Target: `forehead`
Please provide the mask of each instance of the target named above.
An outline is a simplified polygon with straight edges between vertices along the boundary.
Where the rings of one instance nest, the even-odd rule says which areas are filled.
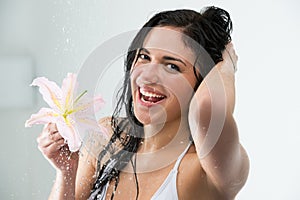
[[[188,47],[186,45],[183,40],[183,38],[187,38],[177,27],[177,29],[173,27],[154,27],[148,34],[145,39],[143,45],[144,48],[151,49],[156,49],[170,53],[187,61],[193,65],[195,61],[195,57],[193,51]]]

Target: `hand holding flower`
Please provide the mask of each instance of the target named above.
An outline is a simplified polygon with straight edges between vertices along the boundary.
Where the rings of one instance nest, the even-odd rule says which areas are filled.
[[[75,173],[77,169],[78,165],[78,153],[74,153],[69,150],[67,145],[65,142],[65,140],[58,131],[56,125],[52,123],[47,123],[49,124],[45,125],[42,132],[37,139],[39,149],[45,157],[52,164],[55,169],[69,176]]]
[[[25,126],[30,127],[34,124],[44,124],[53,123],[57,125],[57,129],[60,134],[68,144],[68,147],[70,151],[74,152],[79,150],[82,141],[78,132],[79,131],[89,131],[98,132],[106,136],[106,130],[98,124],[94,118],[94,114],[99,110],[104,103],[103,99],[99,95],[92,98],[88,97],[85,91],[76,97],[75,95],[78,84],[76,74],[68,73],[67,77],[63,81],[62,88],[58,87],[56,83],[48,80],[47,78],[43,77],[36,78],[31,85],[34,86],[38,86],[40,92],[50,108],[41,108],[38,113],[31,115],[30,119],[26,121]]]

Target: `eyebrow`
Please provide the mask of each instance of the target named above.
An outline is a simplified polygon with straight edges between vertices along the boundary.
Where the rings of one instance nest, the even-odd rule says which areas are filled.
[[[186,67],[185,61],[184,63],[181,59],[172,57],[170,56],[163,56],[163,59],[166,60],[170,60],[179,62],[185,65]],[[142,47],[142,49],[141,47],[139,52],[143,51],[147,53],[148,54],[150,54],[150,51],[147,49]]]

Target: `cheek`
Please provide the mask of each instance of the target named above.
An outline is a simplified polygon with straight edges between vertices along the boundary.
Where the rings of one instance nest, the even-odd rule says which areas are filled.
[[[178,101],[178,103],[182,104],[182,106],[186,107],[186,106],[190,101],[194,93],[194,88],[193,81],[191,81],[185,77],[183,76],[182,75],[179,79],[178,77],[174,80],[169,80],[171,81],[166,83],[169,87],[170,92],[171,92],[173,97]]]
[[[139,76],[140,76],[141,72],[142,71],[138,68],[132,68],[130,76],[130,82],[131,86],[133,89],[137,87],[136,85],[136,81]]]

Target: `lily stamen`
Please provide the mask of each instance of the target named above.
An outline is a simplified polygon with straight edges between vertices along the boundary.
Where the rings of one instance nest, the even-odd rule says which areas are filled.
[[[87,90],[86,90],[80,94],[75,100],[74,103],[77,103],[80,98],[87,93]]]

